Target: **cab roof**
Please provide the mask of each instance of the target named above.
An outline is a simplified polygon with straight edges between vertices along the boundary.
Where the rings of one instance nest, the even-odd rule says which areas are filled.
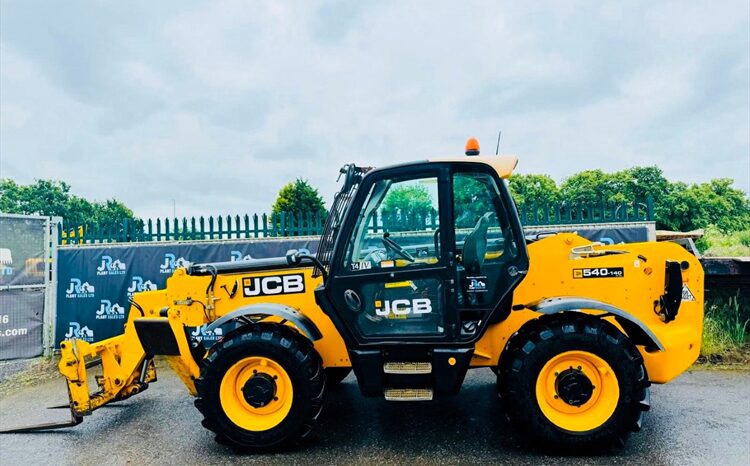
[[[429,159],[429,162],[452,163],[477,163],[487,165],[494,169],[499,177],[505,179],[509,178],[512,174],[518,162],[518,157],[515,155],[495,155],[493,156],[462,156],[444,157],[433,159]]]
[[[432,159],[412,161],[409,162],[378,167],[372,170],[377,172],[398,167],[404,167],[427,163],[471,163],[482,164],[490,167],[497,173],[498,177],[505,179],[509,178],[512,174],[519,160],[516,155],[494,155],[492,156],[461,156],[441,157]]]

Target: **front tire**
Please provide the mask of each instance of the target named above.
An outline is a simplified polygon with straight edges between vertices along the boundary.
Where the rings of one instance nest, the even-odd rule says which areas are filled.
[[[321,411],[325,380],[320,358],[310,341],[287,326],[276,324],[260,323],[230,334],[213,346],[201,363],[201,376],[196,381],[197,397],[194,404],[204,416],[203,425],[215,433],[217,442],[242,450],[265,450],[292,445],[309,435]]]
[[[640,430],[643,412],[649,409],[649,383],[640,353],[625,335],[611,324],[598,318],[583,314],[561,314],[539,318],[530,322],[511,338],[501,357],[498,374],[498,390],[509,418],[525,433],[543,445],[555,450],[576,451],[600,451],[616,446],[623,446],[630,432]]]

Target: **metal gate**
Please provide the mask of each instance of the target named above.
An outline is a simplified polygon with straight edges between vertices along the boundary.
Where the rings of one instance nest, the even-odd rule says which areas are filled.
[[[26,215],[0,214],[0,360],[28,358],[46,354],[52,349],[55,317],[57,245],[57,231],[62,220],[58,217],[47,217]]]

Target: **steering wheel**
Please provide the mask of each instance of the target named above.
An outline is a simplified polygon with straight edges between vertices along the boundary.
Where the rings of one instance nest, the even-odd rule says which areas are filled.
[[[382,241],[387,250],[389,250],[393,252],[397,255],[409,262],[415,262],[416,260],[414,256],[392,240],[387,235],[387,233],[383,236]]]

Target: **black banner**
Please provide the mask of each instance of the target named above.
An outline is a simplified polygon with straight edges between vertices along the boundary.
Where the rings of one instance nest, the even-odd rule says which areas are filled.
[[[272,240],[246,240],[215,242],[134,244],[122,244],[76,247],[61,247],[58,251],[58,264],[57,317],[55,339],[55,347],[65,338],[75,337],[90,342],[103,340],[122,333],[129,305],[128,298],[137,292],[164,288],[168,277],[179,267],[191,263],[221,262],[285,256],[288,249],[307,249],[315,253],[318,240],[285,238]],[[195,335],[209,339],[215,335],[207,335],[203,328],[194,329]]]
[[[42,354],[44,296],[46,291],[42,288],[28,290],[20,289],[5,290],[0,293],[0,360],[24,358],[31,358]]]
[[[604,243],[606,245],[625,243],[644,242],[649,240],[649,227],[645,226],[634,226],[624,227],[615,225],[609,226],[604,224],[596,227],[584,226],[573,226],[575,225],[561,227],[557,226],[548,228],[542,227],[537,227],[525,229],[527,236],[533,239],[537,236],[541,238],[548,234],[555,232],[572,232],[592,241]]]

